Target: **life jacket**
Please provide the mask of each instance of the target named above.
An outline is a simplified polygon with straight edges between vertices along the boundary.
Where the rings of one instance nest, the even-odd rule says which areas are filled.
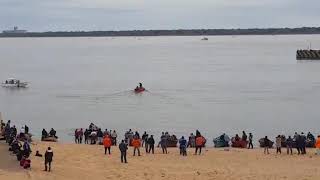
[[[320,148],[320,138],[318,138],[315,145],[317,147],[315,148]]]
[[[104,138],[103,143],[104,147],[111,147],[112,143],[112,141],[111,140],[108,136]]]
[[[204,137],[202,136],[198,137],[196,139],[196,146],[203,146],[206,141]]]
[[[137,148],[141,146],[141,144],[140,139],[133,139],[131,145],[132,143],[132,146]]]

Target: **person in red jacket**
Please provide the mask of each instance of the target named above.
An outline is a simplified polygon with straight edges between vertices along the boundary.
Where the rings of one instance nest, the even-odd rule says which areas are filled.
[[[318,138],[317,138],[315,146],[317,150],[317,153],[315,154],[320,155],[320,135],[318,135]]]
[[[203,147],[206,141],[204,137],[200,135],[200,137],[199,135],[196,139],[196,143],[195,156],[197,153],[199,149],[199,156],[201,153],[202,147]]]
[[[138,156],[142,156],[140,155],[140,151],[141,141],[136,135],[132,141],[132,145],[134,148],[134,152],[133,156],[135,156],[136,149],[138,152]]]
[[[108,135],[106,136],[105,136],[103,140],[103,144],[105,149],[105,155],[107,152],[108,149],[108,154],[111,154],[110,150],[111,151],[112,140]]]

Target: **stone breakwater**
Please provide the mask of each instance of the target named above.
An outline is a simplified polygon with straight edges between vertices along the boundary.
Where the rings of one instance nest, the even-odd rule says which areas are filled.
[[[320,50],[297,50],[296,55],[296,59],[299,60],[320,60]]]

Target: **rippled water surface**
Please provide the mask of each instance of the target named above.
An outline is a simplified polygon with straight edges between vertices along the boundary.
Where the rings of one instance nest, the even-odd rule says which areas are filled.
[[[129,128],[140,131],[148,130],[157,136],[161,131],[168,131],[179,135],[186,135],[198,128],[210,139],[224,132],[231,134],[245,130],[257,136],[269,135],[273,137],[279,133],[291,134],[295,131],[311,131],[319,134],[320,119],[320,61],[307,61],[297,62],[295,58],[295,50],[306,48],[311,44],[313,48],[320,48],[320,35],[299,35],[297,36],[213,36],[207,41],[200,41],[201,37],[124,37],[108,38],[22,38],[0,39],[0,79],[4,80],[9,77],[15,77],[30,82],[30,87],[26,89],[14,89],[0,88],[0,111],[5,120],[10,119],[19,126],[27,123],[36,136],[40,133],[41,129],[54,127],[65,140],[71,140],[72,128],[87,127],[90,121],[104,128],[116,129],[121,133]],[[132,89],[141,81],[149,91],[141,94],[133,94]]]

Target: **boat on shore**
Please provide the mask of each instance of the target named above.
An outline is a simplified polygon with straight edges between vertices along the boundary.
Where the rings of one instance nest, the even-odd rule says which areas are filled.
[[[23,82],[17,79],[13,78],[8,78],[6,81],[1,84],[2,87],[17,88],[25,88],[29,85],[28,84],[27,82]]]

